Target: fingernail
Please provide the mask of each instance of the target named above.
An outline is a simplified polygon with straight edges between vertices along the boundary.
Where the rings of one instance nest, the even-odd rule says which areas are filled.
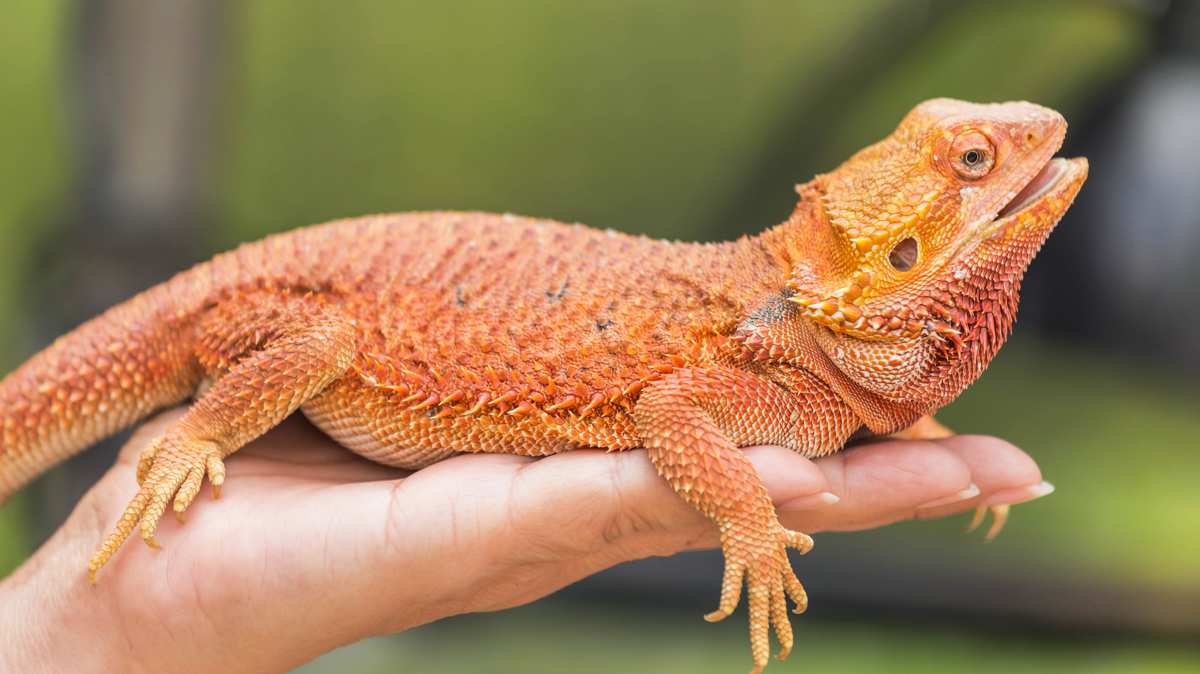
[[[778,508],[782,510],[801,510],[810,509],[833,505],[840,501],[840,497],[833,493],[828,491],[818,493],[796,498],[788,501],[779,505]]]
[[[1046,480],[1036,484],[1017,488],[1002,490],[988,496],[980,505],[986,506],[1003,505],[1012,505],[1029,501],[1049,495],[1055,491],[1055,486]]]
[[[840,497],[831,492],[825,491],[817,495],[819,500],[826,505],[832,505],[837,503],[840,501]]]
[[[918,509],[930,508],[948,505],[971,499],[980,495],[981,491],[979,487],[975,483],[971,483],[968,487],[960,491],[953,495],[931,501],[918,506]]]

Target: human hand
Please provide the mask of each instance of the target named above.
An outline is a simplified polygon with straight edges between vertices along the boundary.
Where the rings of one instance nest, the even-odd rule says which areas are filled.
[[[461,613],[496,610],[533,601],[579,579],[623,561],[718,545],[716,530],[657,477],[644,452],[575,451],[538,460],[504,455],[471,455],[452,458],[411,475],[362,460],[296,417],[229,458],[224,496],[218,500],[198,499],[185,526],[165,518],[159,529],[160,552],[132,543],[120,550],[92,588],[84,573],[91,553],[134,492],[133,468],[138,450],[179,415],[177,411],[160,415],[136,433],[116,464],[82,500],[65,525],[25,565],[0,585],[0,661],[16,672],[71,663],[72,671],[285,671],[340,645]],[[775,446],[745,450],[774,497],[784,526],[806,532],[870,528],[913,517],[942,516],[984,505],[1021,502],[1045,493],[1036,464],[1020,450],[995,438],[957,436],[935,441],[879,441],[812,462]]]

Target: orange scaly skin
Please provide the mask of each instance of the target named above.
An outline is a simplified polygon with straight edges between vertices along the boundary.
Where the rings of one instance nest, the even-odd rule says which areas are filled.
[[[914,108],[892,135],[798,189],[802,198],[788,221],[757,236],[719,244],[672,243],[535,219],[475,213],[411,213],[340,221],[267,238],[201,264],[103,314],[60,339],[0,382],[0,500],[69,455],[162,407],[196,397],[187,414],[145,450],[136,474],[142,487],[88,566],[91,579],[135,529],[153,546],[156,523],[168,506],[182,514],[208,477],[216,490],[224,480],[223,459],[297,410],[350,450],[381,463],[417,469],[461,451],[545,455],[590,445],[616,450],[645,446],[653,463],[678,494],[718,525],[727,566],[715,620],[732,612],[747,587],[754,672],[766,665],[773,626],[784,657],[793,645],[785,596],[801,611],[808,600],[784,553],[789,546],[807,552],[813,541],[780,525],[766,490],[738,447],[771,442],[813,457],[836,451],[857,431],[884,434],[902,431],[952,400],[980,374],[1012,328],[1022,273],[1086,179],[1086,159],[1051,160],[1066,131],[1061,115],[1028,103],[982,105],[939,99]]]

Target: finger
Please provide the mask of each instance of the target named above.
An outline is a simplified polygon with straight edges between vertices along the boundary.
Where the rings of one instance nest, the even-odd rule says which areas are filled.
[[[422,514],[433,504],[453,502],[456,523],[470,522],[471,530],[454,532],[454,540],[468,550],[464,554],[480,560],[482,550],[490,562],[534,564],[553,560],[586,558],[598,568],[647,555],[669,554],[690,548],[715,546],[718,542],[716,527],[676,494],[656,472],[643,451],[609,453],[597,450],[579,450],[535,460],[500,455],[456,457],[414,474],[384,502],[389,508],[403,512],[393,531],[393,541],[410,535],[410,529],[422,520],[438,513]],[[774,493],[791,499],[818,493],[829,488],[824,475],[813,463],[788,450],[766,446],[747,451]]]
[[[964,435],[951,437],[935,441],[957,454],[968,465],[973,477],[973,482],[979,486],[981,493],[975,498],[961,502],[922,510],[917,514],[921,517],[942,517],[982,506],[1015,504],[1043,496],[1053,490],[1052,486],[1043,481],[1040,469],[1029,455],[1006,441],[988,436],[974,436]]]
[[[712,525],[674,493],[654,470],[643,451],[612,453],[582,450],[546,458],[521,467],[519,480],[505,495],[511,499],[508,509],[521,534],[537,535],[540,544],[534,550],[567,556],[605,552],[621,559],[654,554],[667,554],[689,547],[710,547],[718,543]],[[813,463],[790,450],[777,447],[755,447],[744,450],[783,512],[803,508],[798,531],[863,528],[910,517],[917,505],[960,493],[970,486],[970,470],[953,452],[935,443],[890,441],[853,449],[842,455]],[[814,508],[811,497],[830,491],[853,495],[853,503]],[[426,470],[409,479],[433,477]],[[471,480],[457,484],[457,491]]]
[[[839,497],[831,491],[830,483],[825,472],[815,463],[792,450],[776,446],[747,447],[744,451],[776,504],[788,503],[795,509],[822,507],[838,501]]]
[[[1042,479],[1042,474],[1035,461],[1027,454],[1010,443],[996,437],[973,435],[958,435],[935,441],[956,454],[966,462],[970,468],[976,484],[980,486],[984,498],[995,492],[1011,488],[1018,488],[1039,483]]]
[[[654,537],[666,533],[677,534],[665,547],[656,547],[651,554],[667,554],[678,550],[679,533],[687,542],[684,547],[714,547],[718,541],[712,524],[680,498],[655,471],[644,451],[634,450],[617,453],[581,450],[543,459],[523,468],[521,488],[513,493],[518,497],[529,495],[530,500],[516,509],[533,520],[548,517],[553,518],[546,528],[554,529],[553,521],[564,517],[573,520],[571,530],[577,538],[583,533],[578,526],[579,503],[589,503],[588,512],[599,517],[608,538],[634,534],[651,544]],[[811,461],[791,450],[775,446],[756,446],[743,449],[775,502],[787,501],[804,508],[821,507],[838,499],[831,492],[826,475]],[[703,531],[697,539],[697,526]]]
[[[589,555],[593,553],[612,554],[621,557],[647,550],[647,554],[675,552],[684,544],[678,538],[698,535],[698,529],[711,535],[705,545],[716,545],[716,531],[704,526],[707,521],[678,497],[654,469],[644,451],[608,453],[597,450],[581,450],[549,457],[523,466],[511,492],[511,512],[517,528],[528,534],[526,523],[539,522],[538,527],[544,537],[552,531],[561,532],[562,540],[547,543],[568,554]]]
[[[455,564],[467,575],[540,568],[540,575],[523,589],[527,600],[620,561],[718,543],[715,527],[669,488],[641,451],[613,453],[581,449],[537,460],[503,455],[460,456],[434,465],[403,480],[358,484],[349,510],[379,507],[370,517],[342,516],[351,521],[387,522],[368,529],[381,535],[366,555],[379,558],[378,568],[393,570],[407,565],[406,573],[431,587],[437,587],[446,564]],[[858,529],[912,517],[918,505],[959,493],[971,486],[971,468],[957,452],[939,443],[919,441],[882,441],[814,462],[785,449],[765,447],[747,449],[747,455],[781,507],[785,524],[801,531]],[[825,490],[833,491],[843,498],[834,506],[788,512],[787,503]],[[343,549],[362,552],[364,542],[360,534]],[[422,560],[413,568],[414,554]]]
[[[441,592],[461,592],[461,579],[484,579],[478,587],[520,588],[483,592],[471,599],[472,610],[489,610],[531,600],[620,561],[718,543],[715,527],[669,488],[641,450],[616,453],[581,450],[535,460],[505,455],[462,456],[441,462],[404,479],[346,485],[328,491],[324,500],[337,499],[337,508],[327,502],[305,506],[315,518],[336,510],[341,525],[332,528],[327,547],[333,557],[354,561],[353,568],[370,567],[393,578],[398,572],[433,598]],[[918,504],[961,491],[970,484],[970,471],[958,454],[937,443],[888,441],[853,449],[840,458],[811,462],[791,451],[770,447],[748,449],[747,454],[777,500],[786,503],[827,489],[843,496],[837,505],[792,513],[801,521],[798,530],[851,529],[911,516]],[[348,596],[361,603],[363,586],[378,588],[371,573],[342,578]],[[393,628],[387,603],[380,597],[378,619]],[[447,587],[446,566],[456,567],[458,589]],[[340,560],[320,559],[322,569],[343,568]],[[793,597],[804,595],[798,584],[786,588]],[[366,527],[346,527],[345,522],[363,522]]]
[[[643,450],[608,454],[597,451],[577,451],[540,460],[523,468],[519,488],[514,490],[514,510],[522,518],[544,523],[543,531],[559,530],[570,533],[577,545],[589,530],[609,543],[618,542],[632,547],[614,552],[622,556],[633,554],[669,554],[687,548],[715,546],[718,542],[715,527],[674,492],[657,473]],[[828,491],[829,484],[824,473],[812,462],[787,449],[771,446],[744,449],[775,501],[793,500],[812,508],[812,498]]]
[[[832,489],[841,499],[838,503],[815,511],[799,512],[788,502],[778,507],[787,526],[805,531],[864,529],[910,518],[919,507],[934,502],[970,499],[979,493],[973,484],[970,467],[958,454],[937,442],[888,440],[852,448],[842,453],[817,460],[816,464],[825,474]]]

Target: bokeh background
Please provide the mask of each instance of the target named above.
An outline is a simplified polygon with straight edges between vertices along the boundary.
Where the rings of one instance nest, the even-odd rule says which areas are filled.
[[[1029,274],[1018,332],[982,379],[941,416],[951,427],[1007,437],[1036,456],[1057,493],[1015,510],[1007,531],[991,545],[961,533],[966,520],[907,523],[872,532],[820,535],[816,549],[796,566],[812,594],[812,610],[797,622],[797,654],[771,671],[1199,672],[1200,664],[1200,257],[1200,12],[1195,3],[1146,0],[1058,2],[843,0],[835,3],[590,0],[431,3],[195,0],[7,0],[0,30],[0,368],[9,370],[61,332],[113,303],[223,248],[296,226],[370,212],[439,208],[519,212],[672,238],[717,240],[759,230],[784,218],[794,202],[791,187],[887,133],[913,104],[928,97],[1036,101],[1061,110],[1072,123],[1065,153],[1090,156],[1093,177]],[[426,669],[447,672],[736,672],[748,666],[744,614],[714,626],[699,620],[715,600],[721,559],[713,552],[620,566],[531,606],[498,614],[463,617],[345,648],[299,670],[308,674]],[[47,475],[0,512],[0,573],[14,569],[61,519],[112,456],[112,442]]]

